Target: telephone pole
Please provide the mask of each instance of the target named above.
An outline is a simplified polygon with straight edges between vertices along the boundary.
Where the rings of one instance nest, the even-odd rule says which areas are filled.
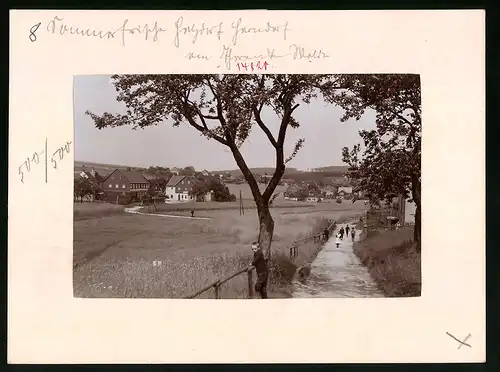
[[[242,192],[240,189],[239,197],[240,205],[239,207],[240,215],[244,215],[244,209],[242,197]]]

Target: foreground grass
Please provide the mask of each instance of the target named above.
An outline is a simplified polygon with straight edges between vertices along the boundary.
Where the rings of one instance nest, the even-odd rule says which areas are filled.
[[[414,243],[412,242],[413,234],[413,228],[403,228],[398,230],[389,230],[373,233],[368,237],[354,244],[354,252],[368,269],[373,279],[388,297],[413,297],[421,295],[421,253],[416,251]]]
[[[250,243],[256,239],[258,232],[258,221],[255,211],[240,216],[238,210],[209,210],[196,213],[210,215],[211,221],[168,218],[126,214],[79,220],[74,221],[74,294],[78,297],[103,297],[179,298],[188,295],[217,280],[230,275],[248,265],[252,257]],[[322,231],[328,224],[330,220],[344,220],[360,214],[360,206],[350,204],[342,210],[336,202],[331,209],[311,208],[308,213],[302,208],[276,209],[272,211],[275,222],[271,268],[270,293],[275,297],[285,292],[298,266],[311,261],[318,252],[319,244],[312,242],[300,246],[298,257],[293,264],[288,258],[288,248],[293,241]],[[241,275],[224,284],[221,289],[221,298],[245,298],[247,294],[246,275]],[[213,298],[213,290],[200,296],[200,298]]]
[[[94,218],[124,214],[124,210],[125,206],[108,203],[100,202],[85,202],[81,203],[77,202],[73,204],[73,212],[75,220],[80,220]]]

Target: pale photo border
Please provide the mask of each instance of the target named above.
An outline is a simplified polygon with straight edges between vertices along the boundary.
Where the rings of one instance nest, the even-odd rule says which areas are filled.
[[[480,10],[456,11],[53,11],[11,11],[10,80],[8,263],[8,363],[132,363],[271,362],[320,363],[369,362],[480,362],[485,360],[485,167],[484,151],[485,117],[485,12]],[[231,23],[240,17],[248,26],[259,27],[266,21],[289,24],[287,41],[279,34],[242,35],[234,52],[240,54],[263,54],[268,47],[285,50],[293,43],[324,51],[330,57],[316,60],[273,60],[268,73],[417,73],[421,75],[423,119],[422,192],[422,296],[417,298],[380,299],[203,300],[75,299],[72,292],[73,184],[74,152],[59,162],[57,171],[49,167],[46,183],[43,164],[34,166],[21,184],[18,168],[27,156],[44,149],[46,138],[50,152],[74,139],[73,82],[74,75],[128,73],[235,73],[216,66],[222,43],[230,44]],[[48,33],[47,24],[56,16],[79,28],[116,29],[128,18],[131,24],[157,24],[167,29],[156,42],[128,36],[125,48],[120,41]],[[173,43],[174,23],[182,15],[186,23],[224,24],[227,30],[222,39],[206,37],[194,44],[186,40],[177,49]],[[213,56],[210,61],[185,59],[190,51]],[[41,21],[35,43],[29,40],[30,28]],[[446,332],[468,342],[472,347],[460,347]],[[255,332],[255,323],[265,326],[265,335]]]

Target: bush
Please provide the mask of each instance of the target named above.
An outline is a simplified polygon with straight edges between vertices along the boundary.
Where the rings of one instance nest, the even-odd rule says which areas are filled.
[[[336,201],[339,205],[340,204],[342,203],[342,199],[338,197],[337,196]]]

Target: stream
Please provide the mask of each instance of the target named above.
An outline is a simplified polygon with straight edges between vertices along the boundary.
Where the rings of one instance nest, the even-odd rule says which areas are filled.
[[[371,277],[366,267],[363,266],[353,251],[353,242],[350,236],[345,236],[338,248],[335,243],[337,230],[346,224],[341,224],[335,231],[330,238],[325,244],[311,265],[311,271],[309,276],[303,281],[295,280],[292,289],[293,293],[292,298],[320,298],[359,297],[384,297],[384,294],[380,291]],[[356,229],[355,242],[360,238],[361,230]]]

